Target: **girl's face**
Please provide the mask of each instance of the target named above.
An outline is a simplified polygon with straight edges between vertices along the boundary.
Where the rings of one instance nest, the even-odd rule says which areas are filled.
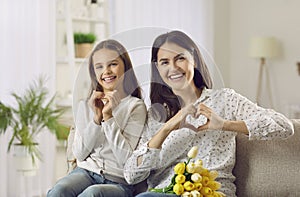
[[[193,57],[188,50],[185,49],[176,44],[166,42],[168,43],[163,44],[158,51],[157,58],[157,68],[163,81],[174,91],[178,91],[183,90],[186,88],[194,87],[195,85],[193,80],[194,74],[194,61]]]
[[[104,48],[95,52],[93,56],[94,69],[97,79],[99,83],[103,88],[104,92],[111,91],[115,90],[118,84],[119,87],[123,82],[123,78],[125,67],[124,63],[117,52],[109,49]]]

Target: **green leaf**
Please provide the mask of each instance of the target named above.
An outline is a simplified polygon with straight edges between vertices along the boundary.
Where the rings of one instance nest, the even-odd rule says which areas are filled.
[[[91,33],[85,33],[77,32],[75,33],[74,34],[74,42],[75,44],[90,43],[94,43],[96,40],[97,39],[95,34]]]
[[[28,150],[31,155],[33,159],[36,158],[41,159],[41,155],[37,148],[35,140],[35,136],[46,128],[55,134],[58,130],[62,130],[62,127],[59,121],[60,118],[66,110],[66,108],[58,108],[54,105],[55,99],[55,95],[53,96],[50,95],[48,90],[45,85],[45,77],[41,76],[38,80],[36,80],[25,90],[23,94],[19,94],[15,92],[11,93],[11,95],[16,102],[16,105],[12,106],[6,106],[0,100],[0,134],[3,134],[8,131],[12,131],[12,134],[8,144],[8,151],[10,151],[11,145],[17,142],[28,147]],[[11,129],[7,128],[11,127]]]

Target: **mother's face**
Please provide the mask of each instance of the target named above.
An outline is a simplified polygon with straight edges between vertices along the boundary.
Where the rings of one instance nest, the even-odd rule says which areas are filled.
[[[192,55],[187,49],[183,48],[176,44],[166,42],[168,43],[163,44],[158,51],[157,58],[157,68],[162,79],[173,91],[178,91],[183,90],[186,88],[190,88],[191,86],[195,86],[193,79],[194,75],[194,65],[195,63]]]

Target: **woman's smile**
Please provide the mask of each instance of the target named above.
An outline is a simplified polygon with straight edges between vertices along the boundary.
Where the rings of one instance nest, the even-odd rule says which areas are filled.
[[[194,75],[194,60],[192,55],[185,49],[176,44],[172,43],[166,43],[161,46],[158,52],[157,57],[157,68],[164,82],[174,90],[179,90],[181,91],[187,88],[194,87],[194,83],[193,79]]]
[[[177,74],[172,74],[168,76],[168,79],[175,82],[178,81],[182,80],[185,76],[185,73],[175,73]]]

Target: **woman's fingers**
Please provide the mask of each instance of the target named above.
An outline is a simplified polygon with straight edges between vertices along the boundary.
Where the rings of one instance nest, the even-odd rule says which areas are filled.
[[[215,113],[213,110],[202,103],[200,104],[199,104],[196,115],[198,116],[203,115],[207,118],[207,122],[203,125],[199,126],[198,129],[199,131],[204,130],[222,130],[224,123],[224,119],[223,119]]]
[[[182,119],[184,120],[186,116],[190,114],[190,116],[191,114],[194,118],[197,111],[196,107],[192,104],[191,104],[189,105],[188,105],[182,109]]]

